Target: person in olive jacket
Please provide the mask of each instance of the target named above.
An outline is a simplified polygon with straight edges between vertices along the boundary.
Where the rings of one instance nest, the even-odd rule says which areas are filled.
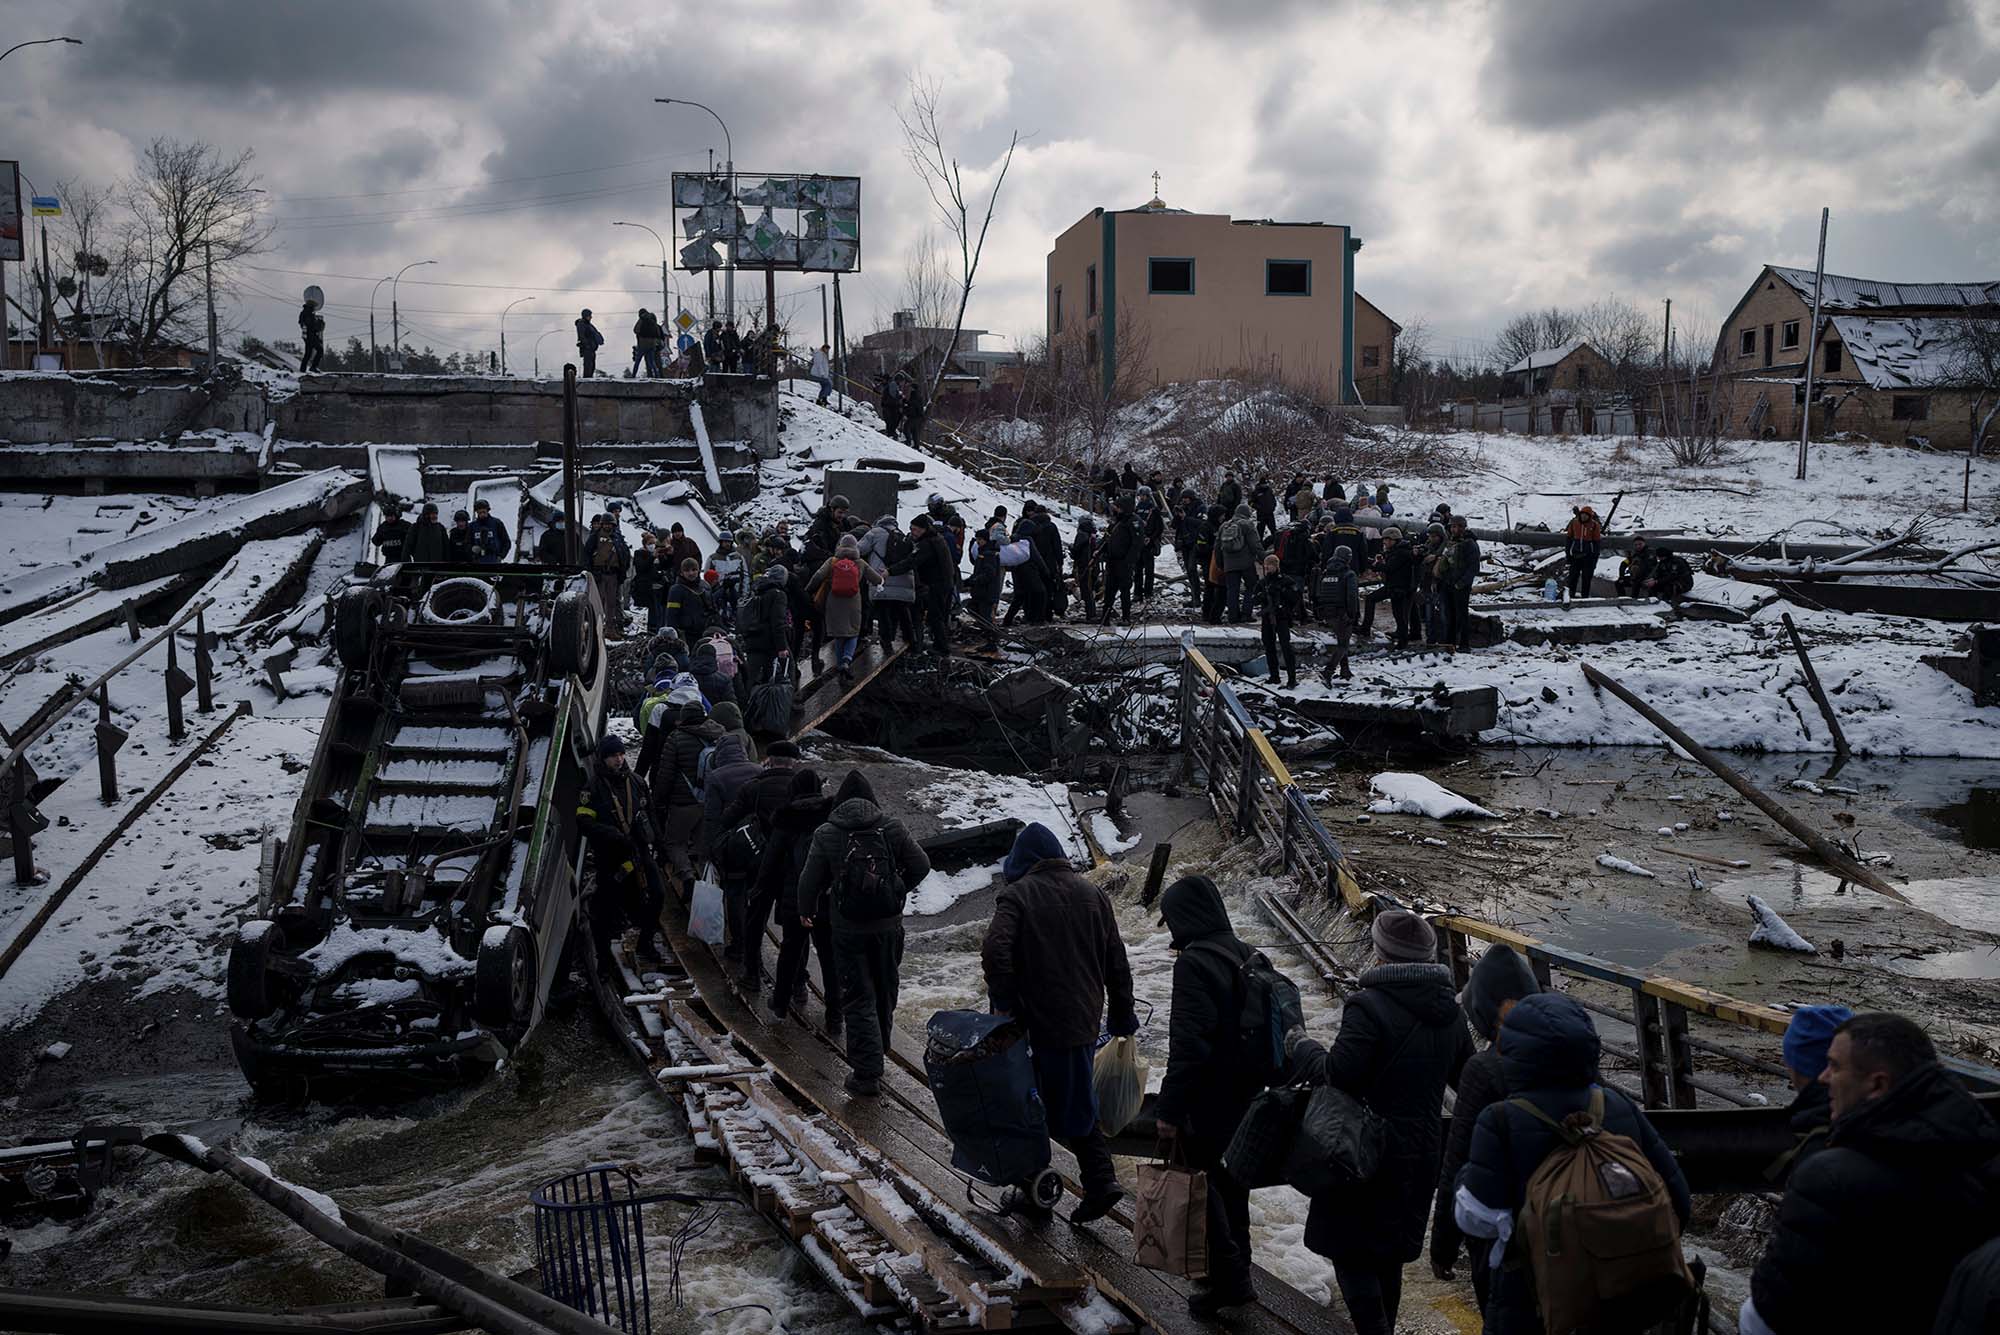
[[[1106,1216],[1123,1196],[1105,1136],[1099,1126],[1093,1084],[1093,1059],[1101,1020],[1113,1037],[1137,1033],[1133,977],[1109,897],[1075,871],[1055,835],[1038,821],[1021,829],[1003,866],[1003,880],[982,949],[982,964],[992,1012],[1016,1017],[1028,1033],[1036,1080],[1052,1135],[1077,1157],[1084,1195],[1069,1222],[1080,1225]],[[1004,1201],[1010,1209],[1030,1209],[1031,1193],[1015,1187]]]
[[[1403,1265],[1420,1257],[1441,1155],[1442,1090],[1456,1082],[1474,1046],[1447,967],[1436,962],[1436,936],[1424,918],[1404,910],[1386,910],[1375,915],[1370,934],[1378,964],[1360,974],[1359,987],[1344,999],[1338,1031],[1330,1050],[1295,1029],[1287,1036],[1287,1053],[1302,1080],[1330,1084],[1367,1103],[1388,1124],[1388,1149],[1374,1177],[1361,1184],[1312,1198],[1304,1239],[1308,1248],[1333,1262],[1337,1284],[1358,1335],[1392,1335],[1400,1302]]]
[[[1161,912],[1177,954],[1172,975],[1168,1064],[1155,1104],[1156,1130],[1162,1140],[1176,1140],[1190,1166],[1208,1173],[1207,1211],[1209,1258],[1208,1283],[1189,1296],[1189,1310],[1201,1317],[1254,1301],[1247,1189],[1221,1170],[1222,1159],[1233,1133],[1264,1084],[1261,1073],[1249,1069],[1240,1057],[1242,993],[1239,970],[1255,951],[1236,936],[1221,895],[1210,878],[1189,875],[1169,886],[1161,898]]]

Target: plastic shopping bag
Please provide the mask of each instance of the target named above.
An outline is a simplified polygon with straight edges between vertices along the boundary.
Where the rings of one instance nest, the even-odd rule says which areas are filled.
[[[720,950],[725,944],[725,919],[723,894],[719,885],[707,880],[696,880],[689,914],[689,932],[696,938]]]
[[[1140,1056],[1136,1037],[1113,1037],[1096,1055],[1093,1068],[1093,1089],[1098,1109],[1098,1125],[1106,1137],[1116,1137],[1139,1115],[1150,1067]]]

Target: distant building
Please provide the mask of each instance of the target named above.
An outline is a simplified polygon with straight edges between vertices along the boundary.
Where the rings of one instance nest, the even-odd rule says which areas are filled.
[[[1240,374],[1270,378],[1341,403],[1361,403],[1365,397],[1357,382],[1356,347],[1361,341],[1354,288],[1354,257],[1361,244],[1344,225],[1243,220],[1170,208],[1157,196],[1136,209],[1094,209],[1056,238],[1047,258],[1046,329],[1052,356],[1081,356],[1099,370],[1101,384],[1119,381],[1121,356],[1138,364],[1124,367],[1124,384],[1148,385]],[[1367,368],[1384,397],[1393,349],[1393,323],[1384,318],[1365,334],[1379,366]],[[1119,326],[1128,320],[1132,326],[1121,341]]]
[[[1967,319],[2000,321],[2000,281],[1900,283],[1827,274],[1822,287],[1821,328],[1816,341],[1810,335],[1814,272],[1767,264],[1724,321],[1714,352],[1714,366],[1724,379],[1729,431],[1735,434],[1797,436],[1808,356],[1814,360],[1814,431],[1848,429],[1894,443],[1920,438],[1935,446],[1964,448],[1972,437],[1973,396],[1953,388],[1949,342],[1958,325]]]
[[[866,335],[849,350],[849,375],[870,387],[883,375],[901,372],[926,379],[935,369],[946,348],[952,346],[951,328],[920,325],[913,310],[894,311],[891,328]],[[1025,358],[1018,351],[982,350],[979,342],[989,331],[969,328],[960,330],[957,343],[950,357],[939,391],[981,391],[1018,384]]]
[[[1392,373],[1395,355],[1395,341],[1403,328],[1357,291],[1355,295],[1355,383],[1361,402],[1368,404],[1389,404],[1394,402]]]
[[[1612,393],[1614,366],[1587,340],[1577,339],[1552,348],[1535,350],[1503,370],[1503,396],[1515,398],[1552,398],[1567,402],[1590,398],[1594,392]]]

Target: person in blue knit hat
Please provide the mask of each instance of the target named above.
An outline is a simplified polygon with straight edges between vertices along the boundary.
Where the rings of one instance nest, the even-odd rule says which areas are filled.
[[[1794,1011],[1782,1041],[1782,1060],[1796,1095],[1787,1110],[1795,1139],[1793,1147],[1777,1159],[1765,1172],[1774,1184],[1782,1184],[1803,1161],[1824,1146],[1832,1117],[1829,1087],[1820,1081],[1834,1034],[1854,1014],[1847,1006],[1814,1004]]]

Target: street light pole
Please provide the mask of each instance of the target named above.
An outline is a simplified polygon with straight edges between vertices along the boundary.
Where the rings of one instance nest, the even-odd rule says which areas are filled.
[[[391,280],[392,290],[392,361],[400,359],[400,334],[398,296],[400,278],[409,268],[437,264],[436,260],[423,260],[404,265]]]
[[[504,376],[507,370],[505,324],[505,315],[516,306],[525,302],[532,302],[535,298],[530,296],[517,299],[506,306],[501,313],[500,322],[500,372]]]
[[[533,373],[535,378],[539,379],[539,350],[540,342],[551,334],[561,332],[560,328],[543,331],[537,338],[533,348]]]
[[[648,231],[660,245],[661,254],[660,273],[662,288],[662,308],[661,315],[663,322],[670,321],[673,315],[668,285],[669,265],[666,247],[663,240],[655,229],[645,224],[632,222],[615,221],[612,225],[633,227]]]
[[[60,36],[52,38],[24,41],[11,46],[4,51],[0,51],[0,61],[4,59],[15,51],[28,46],[61,43],[81,45],[80,39],[66,36]]]
[[[381,283],[391,281],[394,275],[377,279],[371,292],[369,318],[371,370],[379,374],[382,368],[376,337],[375,318],[375,304]]]
[[[711,108],[701,103],[686,99],[670,98],[655,98],[655,103],[687,105],[702,110],[715,119],[724,133],[726,158],[725,170],[729,183],[729,213],[728,252],[725,265],[725,319],[733,323],[734,301],[735,253],[737,237],[737,213],[733,158],[733,144],[726,122]]]

